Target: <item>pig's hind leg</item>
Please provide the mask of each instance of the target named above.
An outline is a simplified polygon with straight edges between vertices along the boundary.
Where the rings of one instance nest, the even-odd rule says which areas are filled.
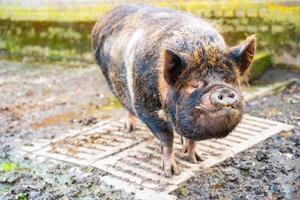
[[[203,161],[203,159],[201,158],[199,153],[197,152],[196,145],[195,141],[186,138],[185,141],[184,147],[183,149],[184,153],[187,153],[189,161],[193,163],[197,163],[199,161]]]
[[[127,111],[127,118],[125,122],[125,126],[126,132],[131,132],[137,129],[136,128],[137,119],[131,112]]]

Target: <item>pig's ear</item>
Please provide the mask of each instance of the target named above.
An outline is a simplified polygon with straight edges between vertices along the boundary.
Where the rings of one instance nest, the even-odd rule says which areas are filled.
[[[183,58],[178,55],[172,51],[170,50],[165,50],[164,61],[164,67],[163,74],[164,78],[169,85],[174,85],[178,79],[178,78],[180,74],[183,70],[185,68],[185,64]]]
[[[256,47],[256,39],[255,35],[253,35],[249,37],[244,42],[238,45],[231,48],[230,48],[229,52],[229,56],[230,56],[232,60],[234,60],[237,64],[239,68],[241,76],[249,67],[250,67],[255,53]]]

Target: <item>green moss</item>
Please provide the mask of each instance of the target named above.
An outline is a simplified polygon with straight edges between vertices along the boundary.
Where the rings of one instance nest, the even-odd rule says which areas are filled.
[[[96,20],[102,15],[116,5],[111,3],[102,3],[99,5],[87,7],[77,7],[72,5],[65,7],[43,7],[33,8],[13,6],[0,6],[0,50],[2,54],[11,59],[22,59],[28,56],[35,60],[45,62],[49,61],[62,62],[68,62],[73,61],[87,63],[94,62],[91,58],[91,43],[90,32]],[[150,4],[161,7],[183,10],[201,16],[209,16],[210,19],[218,21],[224,29],[224,34],[226,42],[230,45],[235,45],[244,39],[255,31],[257,38],[257,49],[261,51],[268,51],[272,57],[280,54],[284,51],[288,52],[292,55],[297,55],[300,50],[300,6],[283,6],[273,3],[254,3],[248,0],[242,1],[235,0],[229,1],[195,1],[197,0],[185,1],[180,0],[174,1],[169,0],[165,1],[146,1]],[[259,69],[253,71],[253,79],[257,78],[263,69],[264,64],[259,64]]]
[[[0,56],[1,58],[15,60],[29,60],[32,62],[49,62],[47,61],[56,62],[81,62],[83,66],[87,64],[94,63],[92,58],[90,40],[90,33],[94,22],[67,23],[57,22],[40,22],[28,21],[24,22],[5,20],[0,20],[0,51],[3,52]]]
[[[297,19],[291,19],[290,14],[295,15],[299,15],[300,11],[300,6],[290,6],[290,7],[270,2],[255,3],[255,2],[248,0],[238,1],[240,0],[222,1],[198,1],[194,0],[186,1],[179,0],[175,1],[157,1],[151,0],[146,2],[148,4],[160,7],[176,9],[190,12],[197,15],[201,14],[202,15],[209,16],[212,11],[221,11],[221,13],[225,13],[226,17],[230,12],[229,17],[233,16],[236,10],[245,12],[255,16],[262,15],[270,20],[275,21],[287,20],[297,22]],[[10,19],[16,21],[49,21],[70,22],[95,21],[102,15],[109,10],[118,5],[118,3],[101,3],[101,4],[90,6],[74,6],[70,5],[65,7],[45,6],[36,8],[24,7],[13,5],[4,5],[0,6],[0,19]]]
[[[267,53],[265,52],[261,52],[263,53],[258,53],[255,55],[253,63],[250,71],[251,75],[251,80],[255,80],[259,78],[272,64],[271,60],[271,56]]]
[[[17,165],[13,163],[9,162],[5,162],[7,163],[1,163],[0,166],[0,171],[7,172],[14,171],[17,167]]]
[[[111,110],[121,108],[121,104],[119,100],[115,97],[113,97],[115,96],[111,97],[105,100],[107,101],[104,101],[104,104],[100,107],[102,111],[103,110]]]
[[[97,19],[102,15],[109,10],[113,8],[114,4],[104,4],[104,2],[101,6],[85,7],[56,7],[47,6],[43,7],[34,8],[17,6],[13,5],[8,5],[0,6],[0,19],[19,21],[53,21],[68,22],[72,22],[93,21]]]

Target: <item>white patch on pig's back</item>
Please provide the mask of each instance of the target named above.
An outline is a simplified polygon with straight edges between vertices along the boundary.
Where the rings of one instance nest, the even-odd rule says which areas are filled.
[[[141,39],[142,39],[144,31],[144,30],[140,28],[136,30],[130,38],[126,47],[124,55],[124,59],[125,63],[126,71],[127,85],[129,92],[131,100],[132,108],[135,112],[134,105],[134,100],[135,94],[134,96],[133,77],[133,68],[135,57],[136,51],[136,46]]]

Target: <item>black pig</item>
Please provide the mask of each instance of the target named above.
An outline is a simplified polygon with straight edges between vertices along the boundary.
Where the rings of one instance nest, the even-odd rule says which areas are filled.
[[[162,143],[163,161],[163,168],[166,176],[179,173],[175,160],[173,145],[174,131],[185,138],[185,151],[192,162],[196,162],[201,159],[195,148],[195,141],[213,138],[219,138],[227,136],[240,121],[243,113],[243,101],[239,89],[238,77],[247,72],[250,66],[255,52],[256,40],[255,36],[251,36],[244,42],[234,47],[228,47],[216,28],[209,22],[186,13],[165,9],[140,6],[120,6],[107,13],[95,25],[92,32],[92,43],[94,55],[112,91],[129,113],[129,129],[134,129],[136,117],[143,121]]]

